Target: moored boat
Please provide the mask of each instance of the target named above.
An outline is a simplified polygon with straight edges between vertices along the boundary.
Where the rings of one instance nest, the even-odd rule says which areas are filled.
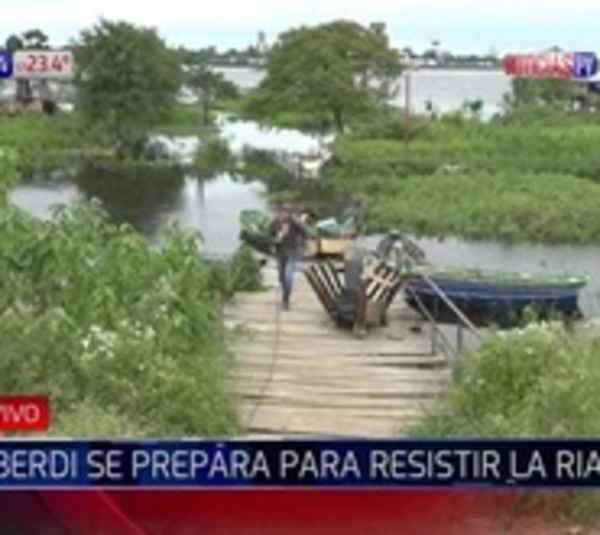
[[[456,315],[446,301],[440,296],[440,292],[474,323],[479,326],[493,324],[503,327],[517,326],[523,319],[528,310],[538,319],[563,318],[576,318],[582,316],[579,304],[579,294],[588,281],[582,277],[564,277],[517,274],[510,274],[478,270],[437,270],[429,268],[406,274],[405,281],[407,303],[413,308],[421,313],[418,301],[425,307],[430,315],[439,322],[453,323],[457,321]]]
[[[349,214],[344,220],[339,221],[335,218],[330,218],[319,221],[312,225],[315,234],[307,241],[305,249],[305,258],[328,257],[341,257],[348,246],[355,238],[356,234],[355,225],[356,225],[355,216]],[[268,234],[269,217],[262,212],[253,210],[244,210],[240,217],[241,230],[240,239],[259,253],[267,256],[272,254],[272,241]]]

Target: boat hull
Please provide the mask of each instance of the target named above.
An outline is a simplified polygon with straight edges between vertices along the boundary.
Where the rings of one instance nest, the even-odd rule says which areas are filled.
[[[474,281],[446,280],[429,277],[454,305],[477,326],[496,325],[503,327],[511,327],[519,325],[528,311],[532,311],[537,319],[547,319],[558,318],[575,319],[582,316],[579,304],[579,292],[584,283],[546,284],[494,284],[490,282]],[[418,301],[436,321],[443,323],[454,323],[458,321],[454,311],[425,280],[417,278],[406,280],[406,303],[424,316]]]

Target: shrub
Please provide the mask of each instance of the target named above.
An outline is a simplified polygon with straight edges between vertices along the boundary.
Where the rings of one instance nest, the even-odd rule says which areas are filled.
[[[156,252],[132,228],[110,224],[106,215],[97,204],[83,204],[70,209],[60,208],[49,222],[36,220],[9,206],[0,207],[0,232],[3,237],[3,253],[0,259],[0,343],[4,349],[0,364],[0,391],[7,393],[31,392],[50,395],[56,420],[66,429],[75,429],[85,413],[107,410],[106,425],[117,425],[111,414],[128,421],[130,428],[152,436],[199,436],[235,432],[238,414],[226,386],[226,340],[220,314],[222,288],[214,285],[210,265],[197,253],[196,236],[175,226],[168,230],[164,246]]]
[[[597,395],[597,386],[600,380],[600,368],[597,364],[600,353],[600,336],[589,333],[571,334],[560,324],[531,324],[523,329],[510,333],[493,335],[474,353],[463,356],[456,366],[454,382],[440,401],[439,406],[413,431],[416,436],[457,437],[595,437],[600,433],[600,399]],[[600,512],[600,494],[596,492],[565,492],[550,496],[544,494],[527,497],[543,504],[551,499],[555,513],[582,519]]]

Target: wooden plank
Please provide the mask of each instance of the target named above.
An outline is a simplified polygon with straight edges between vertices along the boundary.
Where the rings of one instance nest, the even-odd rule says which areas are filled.
[[[325,238],[321,238],[319,241],[319,250],[321,254],[327,255],[338,256],[342,256],[347,248],[354,241],[349,239],[334,239],[336,238],[329,239]]]
[[[226,316],[223,321],[227,327],[232,326],[236,326],[245,328],[249,330],[263,330],[269,332],[276,329],[277,324],[280,327],[291,326],[298,327],[304,330],[318,329],[328,333],[334,335],[338,329],[333,321],[325,313],[321,314],[307,315],[292,317],[286,315],[282,317],[278,318],[268,313],[266,313],[261,316],[257,316],[255,319],[249,320],[241,316]]]
[[[224,314],[224,318],[236,321],[242,321],[250,324],[255,322],[262,323],[266,321],[273,322],[278,321],[282,322],[313,321],[318,321],[323,319],[327,315],[323,307],[307,306],[290,308],[290,310],[282,310],[280,302],[275,304],[266,304],[263,306],[256,306],[254,307],[246,306],[228,310]]]
[[[260,381],[256,380],[236,384],[231,386],[232,394],[238,397],[242,397],[246,394],[255,396],[271,390],[276,390],[282,388],[288,388],[298,392],[317,396],[324,392],[333,395],[342,395],[378,399],[385,399],[397,403],[401,403],[406,399],[426,399],[437,398],[444,393],[445,384],[434,384],[420,383],[416,389],[414,383],[403,383],[373,387],[369,385],[346,385],[339,383],[330,383],[298,385],[288,381],[269,382],[266,378]]]
[[[250,432],[275,433],[281,435],[291,433],[296,434],[333,436],[340,437],[384,437],[395,436],[420,420],[418,415],[406,415],[400,419],[395,420],[376,418],[363,418],[345,414],[340,414],[336,411],[329,410],[320,412],[310,411],[302,413],[295,410],[280,410],[263,407],[254,414],[251,422],[247,422],[247,427]]]
[[[421,355],[429,353],[432,345],[429,340],[409,339],[398,342],[391,342],[380,338],[364,339],[349,338],[345,340],[332,337],[316,337],[310,338],[299,336],[294,337],[288,336],[273,337],[263,336],[255,336],[249,335],[230,346],[232,355],[244,355],[246,350],[254,352],[264,352],[270,355],[275,349],[281,352],[303,350],[308,354],[316,351],[325,358],[335,355],[358,354],[368,355],[373,354],[390,354],[397,353]]]
[[[292,438],[298,440],[307,439],[307,440],[325,436],[321,434],[301,434],[289,432],[285,435],[258,431],[256,432],[251,432],[245,435],[240,436],[236,438],[246,441],[288,441]]]
[[[387,351],[383,351],[374,346],[367,348],[342,348],[338,351],[319,355],[311,354],[309,358],[332,359],[344,361],[354,359],[364,360],[374,359],[373,363],[379,360],[392,363],[397,360],[404,363],[413,361],[417,362],[424,361],[448,361],[442,355],[432,355],[428,348],[407,347],[401,346]],[[271,358],[273,350],[273,342],[263,344],[249,343],[245,345],[239,345],[233,348],[240,359],[253,359],[261,356]],[[291,357],[299,359],[307,357],[306,347],[298,346],[289,346],[284,344],[277,348],[278,358]],[[416,349],[423,349],[421,352]]]
[[[271,376],[271,382],[283,381],[317,385],[331,384],[344,385],[368,385],[372,390],[376,390],[380,387],[393,386],[403,383],[416,383],[420,382],[439,383],[447,379],[436,373],[427,375],[423,373],[419,374],[413,370],[401,374],[397,373],[393,375],[386,370],[375,374],[375,370],[360,370],[354,373],[330,371],[324,370],[316,375],[313,370],[300,370],[280,369],[275,366],[270,374],[268,365],[261,369],[254,367],[240,367],[235,372],[234,379],[239,381],[250,380],[260,380],[265,377],[265,373]]]
[[[389,326],[371,330],[366,338],[358,339],[348,330],[338,329],[332,322],[303,274],[299,271],[296,275],[291,311],[281,311],[275,270],[268,266],[264,271],[264,279],[268,289],[262,292],[240,295],[223,310],[228,327],[238,327],[239,336],[231,348],[230,388],[239,401],[243,418],[253,415],[247,431],[254,437],[309,436],[395,436],[417,421],[437,400],[452,377],[444,357],[430,354],[431,342],[427,332],[415,333],[411,331],[419,317],[405,304],[400,291],[388,309]]]
[[[280,302],[280,297],[279,288],[271,288],[256,293],[236,294],[228,304],[224,305],[224,310],[228,311],[243,310],[250,310],[258,308],[275,308]],[[291,308],[291,313],[297,310],[314,308],[315,311],[321,309],[318,298],[312,289],[308,286],[305,288],[299,288],[295,284],[292,295],[292,302],[295,306]],[[417,313],[405,302],[401,293],[396,296],[387,310],[411,312],[413,315]]]
[[[266,322],[261,324],[248,322],[242,325],[242,329],[256,337],[267,337],[276,334],[280,337],[283,335],[288,337],[313,335],[325,339],[351,342],[355,345],[367,345],[374,340],[399,342],[407,339],[424,340],[432,340],[428,329],[421,332],[413,332],[408,324],[391,324],[386,327],[377,327],[370,329],[364,338],[356,337],[351,329],[335,328],[323,318],[323,321],[312,324],[295,324],[291,322],[283,321],[278,324]]]
[[[325,363],[315,361],[287,360],[263,358],[265,359],[249,361],[243,360],[233,363],[231,371],[240,375],[244,375],[246,371],[260,371],[266,369],[275,368],[280,372],[311,374],[318,376],[326,375],[336,377],[359,377],[363,372],[365,381],[371,378],[377,379],[384,374],[397,381],[406,380],[413,380],[415,372],[424,371],[434,372],[448,369],[447,364],[442,360],[435,362],[425,362],[418,364],[391,364],[382,362],[369,364],[349,364],[335,362]]]
[[[390,433],[386,426],[378,426],[370,425],[369,429],[364,429],[362,433],[352,429],[340,429],[341,426],[332,429],[320,424],[320,422],[311,422],[298,429],[293,429],[287,428],[284,430],[272,428],[268,429],[260,427],[263,423],[259,421],[247,429],[248,436],[253,437],[261,437],[262,440],[269,440],[272,435],[277,440],[288,440],[292,439],[299,440],[303,438],[308,439],[313,439],[330,440],[335,439],[346,440],[354,438],[361,439],[367,438],[376,439],[390,438]],[[399,424],[399,430],[392,435],[395,437],[401,436],[403,427],[409,428],[409,424]]]
[[[426,412],[426,408],[413,405],[366,407],[357,407],[337,406],[334,410],[329,406],[315,406],[303,407],[299,405],[292,406],[279,404],[274,400],[265,399],[260,404],[244,401],[240,404],[240,411],[242,422],[254,413],[261,413],[270,415],[274,419],[280,419],[284,422],[294,419],[344,417],[365,420],[372,418],[388,422],[392,430],[396,422],[405,418],[422,418]]]
[[[244,359],[234,360],[231,365],[231,370],[239,374],[239,370],[250,371],[258,371],[265,367],[275,366],[278,370],[293,373],[297,372],[312,373],[318,376],[347,377],[360,377],[364,373],[364,380],[371,378],[377,379],[382,378],[392,380],[412,379],[418,377],[438,377],[438,372],[450,373],[450,369],[441,369],[429,367],[377,365],[361,365],[361,363],[347,363],[325,359],[321,360],[308,358],[304,359],[290,359],[270,358],[266,358],[252,361]]]
[[[282,381],[272,382],[254,380],[252,381],[238,381],[233,388],[237,395],[254,395],[264,391],[266,395],[275,395],[280,392],[284,393],[292,392],[317,398],[324,396],[348,396],[372,399],[380,399],[392,402],[401,402],[405,399],[425,399],[439,396],[444,390],[444,384],[427,383],[421,382],[416,384],[412,382],[395,384],[390,387],[373,389],[366,385],[348,385],[330,384],[320,385],[300,384]]]
[[[292,389],[285,391],[274,387],[265,389],[264,396],[261,392],[242,395],[238,393],[244,402],[253,406],[259,404],[273,405],[306,409],[312,408],[337,410],[338,409],[358,410],[371,409],[378,414],[392,410],[404,411],[409,409],[424,412],[433,409],[436,397],[422,398],[414,398],[406,397],[398,404],[398,398],[374,398],[365,396],[321,394],[318,398],[310,394]]]
[[[224,317],[233,321],[241,321],[248,324],[257,323],[276,323],[276,321],[285,322],[303,322],[312,321],[319,322],[330,319],[324,307],[320,305],[308,304],[303,304],[299,305],[292,301],[290,310],[282,311],[280,303],[271,303],[260,306],[241,306],[238,308],[225,310]],[[421,321],[420,317],[409,310],[398,308],[391,309],[393,310],[388,309],[387,316],[389,324],[395,324],[404,325],[408,328]]]
[[[442,356],[437,355],[408,353],[403,354],[398,352],[384,354],[359,352],[353,353],[347,353],[343,352],[324,355],[303,353],[301,348],[288,349],[284,347],[279,347],[277,353],[277,359],[283,366],[287,363],[294,364],[300,362],[340,366],[353,366],[357,365],[372,366],[407,367],[436,366],[448,365],[448,360]],[[256,348],[251,345],[243,350],[238,357],[234,357],[237,361],[262,363],[273,360],[273,353],[260,348]]]

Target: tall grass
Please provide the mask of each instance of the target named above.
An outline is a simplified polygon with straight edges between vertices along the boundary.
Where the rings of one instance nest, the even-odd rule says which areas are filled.
[[[58,165],[62,165],[73,159],[90,154],[102,154],[107,152],[102,140],[92,131],[83,127],[76,114],[68,113],[60,113],[50,116],[40,113],[31,112],[18,115],[7,115],[0,117],[0,148],[9,148],[18,152],[21,156],[20,161],[24,171],[51,168]]]
[[[466,174],[443,174],[424,176],[399,177],[392,175],[376,175],[350,179],[341,175],[336,179],[341,188],[351,191],[355,188],[365,192],[370,205],[368,223],[371,230],[386,230],[392,227],[399,227],[407,231],[438,236],[459,235],[475,239],[495,239],[511,242],[519,240],[554,243],[598,243],[600,234],[600,184],[570,176],[554,174],[523,174],[510,172],[499,174],[478,173]]]
[[[407,147],[403,142],[403,137],[399,131],[395,139],[388,136],[381,137],[359,130],[352,135],[341,138],[337,145],[337,152],[341,159],[356,165],[361,165],[405,163],[432,169],[445,165],[459,165],[478,171],[498,172],[507,171],[565,173],[600,180],[600,156],[597,149],[600,144],[600,126],[585,119],[566,118],[562,123],[552,120],[528,123],[515,120],[502,119],[488,124],[464,119],[457,116],[438,120],[418,120],[413,138]]]

